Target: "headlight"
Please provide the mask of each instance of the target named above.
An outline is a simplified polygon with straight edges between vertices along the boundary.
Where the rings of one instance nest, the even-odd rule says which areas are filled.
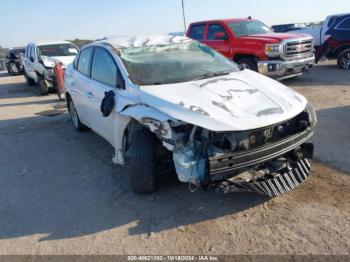
[[[310,103],[308,103],[306,109],[308,113],[309,117],[309,121],[312,126],[315,126],[317,123],[317,116],[315,111],[313,107]]]
[[[280,56],[281,52],[282,46],[281,44],[266,44],[265,47],[265,52],[267,56],[272,57],[276,57]]]

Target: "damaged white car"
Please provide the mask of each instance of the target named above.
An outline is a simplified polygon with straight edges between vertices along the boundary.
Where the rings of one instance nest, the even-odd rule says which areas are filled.
[[[310,165],[307,159],[313,156],[313,145],[306,142],[312,137],[317,120],[313,109],[304,97],[278,82],[249,70],[240,71],[237,65],[207,46],[184,37],[160,36],[156,37],[135,37],[103,40],[86,46],[81,50],[73,65],[68,66],[65,75],[65,85],[67,104],[74,126],[80,131],[90,128],[108,141],[115,149],[114,163],[130,167],[132,188],[137,193],[153,193],[157,188],[157,177],[175,168],[179,181],[189,184],[191,192],[201,186],[205,188],[221,188],[226,191],[254,191],[274,197],[291,190],[307,179],[310,173]]]

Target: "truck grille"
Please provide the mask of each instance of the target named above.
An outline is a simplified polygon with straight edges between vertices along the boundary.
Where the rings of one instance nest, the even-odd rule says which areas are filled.
[[[286,60],[297,58],[301,58],[308,57],[313,53],[314,46],[314,42],[312,38],[302,38],[300,39],[288,40],[284,42],[284,44],[283,49],[284,47],[283,55]]]

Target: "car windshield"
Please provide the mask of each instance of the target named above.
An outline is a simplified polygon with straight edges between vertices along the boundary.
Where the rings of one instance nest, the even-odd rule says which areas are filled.
[[[39,56],[57,57],[60,56],[75,56],[78,52],[77,48],[72,44],[54,44],[52,45],[43,45],[38,47],[37,50]]]
[[[129,48],[121,50],[120,55],[133,81],[140,85],[156,85],[176,83],[208,78],[220,75],[228,74],[239,70],[237,65],[212,49],[205,45],[193,41],[160,46],[138,47]]]
[[[246,36],[258,34],[263,34],[272,33],[272,30],[267,26],[261,22],[259,21],[253,20],[249,20],[247,21],[243,21],[233,22],[229,23],[229,26],[233,32],[236,37]]]

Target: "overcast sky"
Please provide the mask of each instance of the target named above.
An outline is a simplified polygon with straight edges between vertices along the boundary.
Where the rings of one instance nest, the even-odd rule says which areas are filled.
[[[61,0],[57,1],[41,0],[1,0],[0,7],[0,45],[6,47],[24,45],[31,41],[83,38],[92,39],[117,35],[154,34],[160,34],[172,32],[183,31],[183,24],[181,6],[181,0]],[[205,19],[230,18],[253,16],[269,25],[284,23],[318,21],[323,20],[327,15],[350,12],[350,0],[293,0],[289,1],[277,0],[185,0],[187,22]]]

